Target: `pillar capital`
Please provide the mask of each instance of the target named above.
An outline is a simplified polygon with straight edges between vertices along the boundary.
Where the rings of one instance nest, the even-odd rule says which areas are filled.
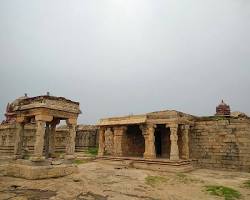
[[[190,129],[190,125],[184,124],[185,125],[181,125],[181,129],[184,130],[189,130]]]
[[[27,118],[24,116],[19,116],[16,118],[16,122],[19,123],[26,123],[27,122]]]
[[[147,129],[155,129],[156,127],[156,125],[154,124],[150,124],[152,123],[146,125]]]
[[[165,127],[167,128],[174,129],[178,129],[178,127],[179,125],[175,123],[168,123],[170,124],[166,124]]]
[[[77,125],[77,118],[70,118],[66,120],[67,125]]]

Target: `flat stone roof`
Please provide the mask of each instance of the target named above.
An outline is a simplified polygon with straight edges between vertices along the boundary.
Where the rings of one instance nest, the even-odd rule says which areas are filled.
[[[37,108],[46,108],[54,110],[58,110],[68,112],[80,114],[81,112],[79,108],[79,102],[75,102],[70,100],[63,97],[48,96],[46,95],[44,96],[39,96],[22,99],[15,106],[13,110],[16,111],[20,111]]]
[[[117,117],[108,118],[104,118],[99,121],[98,125],[101,126],[123,125],[136,124],[143,124],[149,122],[149,123],[153,121],[154,120],[162,120],[162,119],[166,121],[167,119],[170,123],[171,120],[184,119],[188,121],[190,120],[192,121],[195,117],[191,115],[181,112],[173,110],[163,110],[165,111],[160,111],[152,112],[140,115],[133,115]]]
[[[147,119],[146,115],[128,115],[130,116],[117,117],[101,119],[98,124],[99,126],[114,125],[120,125],[137,124],[141,124],[146,123],[146,119]]]

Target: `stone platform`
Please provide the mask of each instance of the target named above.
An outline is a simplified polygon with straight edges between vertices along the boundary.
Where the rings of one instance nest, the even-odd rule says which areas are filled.
[[[103,162],[109,164],[124,166],[136,168],[141,169],[153,170],[167,172],[188,172],[193,170],[194,169],[191,163],[191,160],[178,160],[174,161],[172,160],[159,158],[155,159],[147,159],[135,157],[115,157],[105,156],[101,156],[96,159],[97,162]]]
[[[37,179],[55,178],[58,177],[66,176],[78,171],[78,169],[76,165],[71,163],[67,163],[59,161],[54,161],[33,162],[29,160],[23,160],[22,159],[18,160],[12,161],[7,164],[1,166],[4,175],[34,180]]]

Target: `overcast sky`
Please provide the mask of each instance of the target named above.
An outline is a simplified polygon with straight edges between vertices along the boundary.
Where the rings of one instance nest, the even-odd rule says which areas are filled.
[[[82,113],[77,122],[86,124],[95,122],[101,118],[120,115],[137,114],[161,110],[173,109],[196,115],[213,115],[217,104],[223,99],[230,105],[233,111],[241,111],[250,114],[250,0],[184,0],[180,1],[172,0],[35,0],[0,0],[0,111],[1,115],[0,120],[4,119],[5,108],[7,103],[26,93],[30,96],[44,95],[48,91],[55,96],[62,96],[80,102]]]

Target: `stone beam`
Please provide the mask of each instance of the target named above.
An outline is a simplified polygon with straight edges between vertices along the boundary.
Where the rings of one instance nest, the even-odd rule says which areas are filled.
[[[53,120],[53,116],[45,115],[36,115],[35,118],[36,121],[38,121],[51,122]]]

